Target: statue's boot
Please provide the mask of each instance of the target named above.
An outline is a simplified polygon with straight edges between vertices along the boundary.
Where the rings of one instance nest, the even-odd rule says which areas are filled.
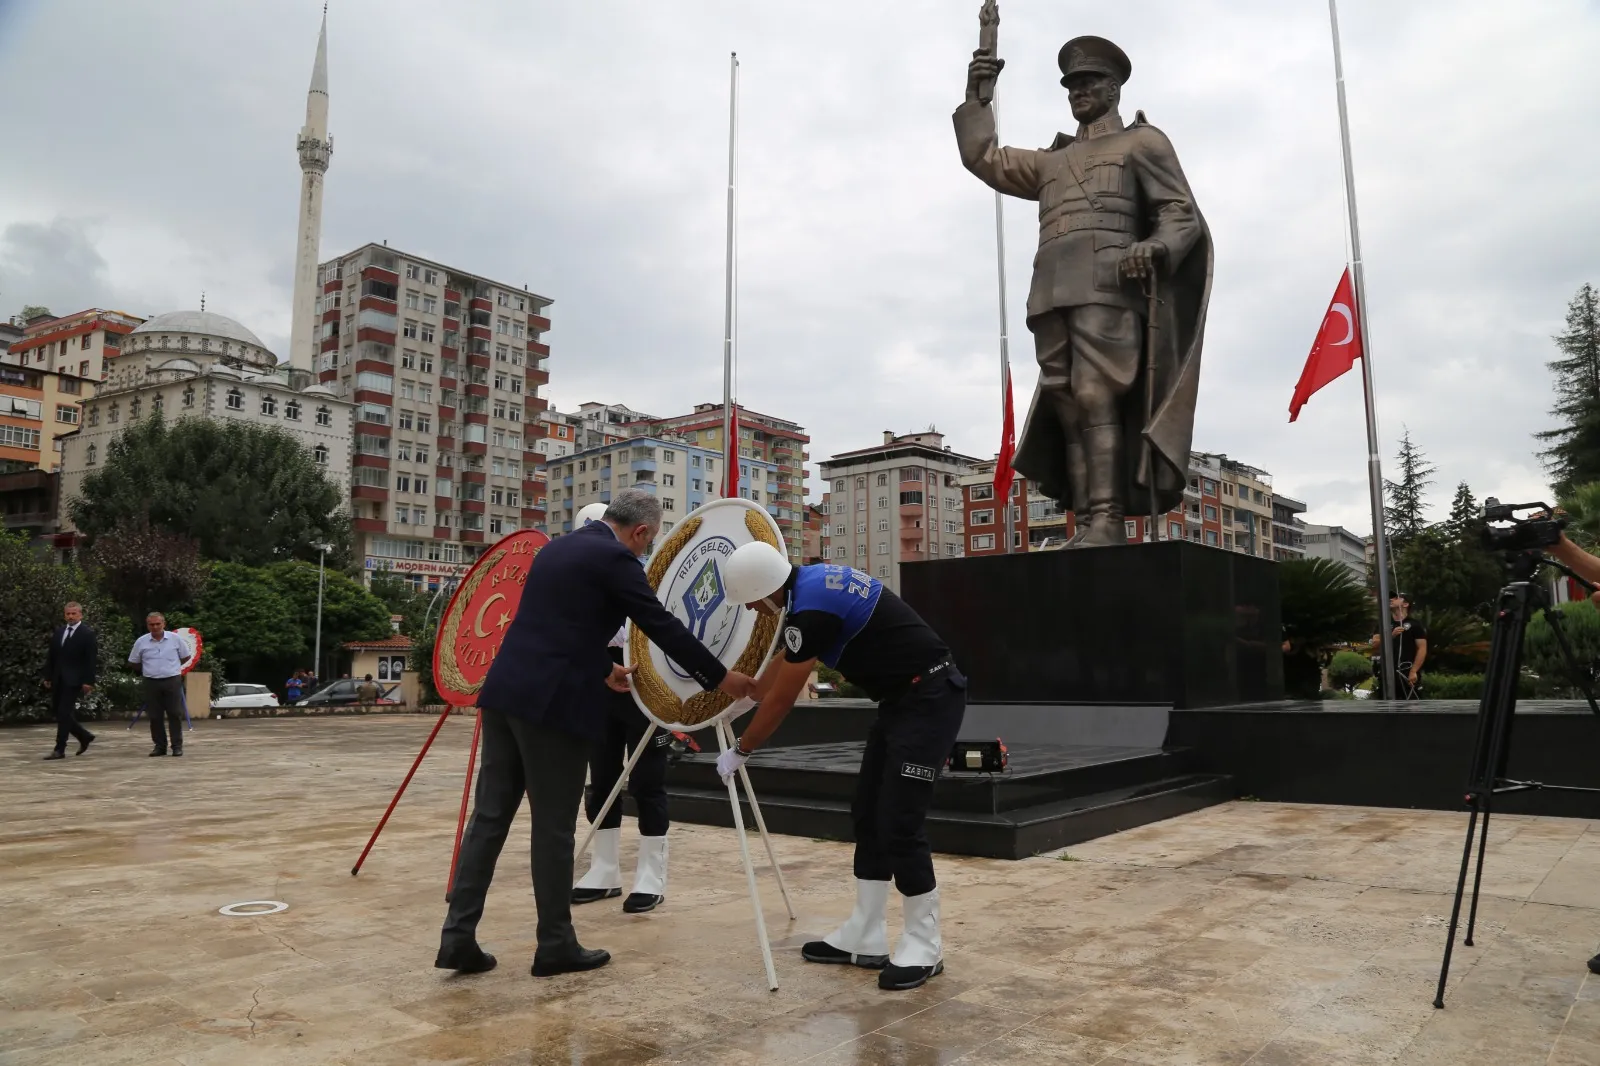
[[[1089,533],[1091,516],[1087,483],[1088,477],[1085,451],[1082,443],[1075,441],[1067,444],[1066,455],[1067,470],[1071,497],[1071,509],[1074,515],[1075,532],[1068,542],[1067,547],[1076,547]]]
[[[1121,431],[1117,425],[1091,427],[1085,431],[1085,442],[1089,512],[1091,516],[1087,532],[1073,543],[1077,547],[1116,546],[1127,542],[1122,510],[1116,491]]]

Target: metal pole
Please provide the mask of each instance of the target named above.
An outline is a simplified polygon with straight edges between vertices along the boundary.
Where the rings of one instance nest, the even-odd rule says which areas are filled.
[[[746,767],[741,766],[738,771],[738,777],[742,783],[752,811],[753,817],[764,844],[791,922],[797,920],[797,915],[793,907],[781,867],[777,861],[774,849]],[[716,726],[725,745],[729,747],[737,746],[730,725],[725,721],[719,721]]]
[[[723,456],[725,465],[724,483],[731,490],[726,494],[735,497],[738,493],[737,470],[730,465],[730,457],[733,453],[732,436],[737,430],[733,417],[733,390],[732,385],[734,341],[735,294],[735,221],[736,187],[737,111],[739,65],[736,53],[730,53],[730,120],[726,217],[724,372]]]
[[[319,554],[319,578],[314,661],[314,672],[316,679],[316,684],[320,686],[323,680],[320,668],[320,641],[323,605],[326,546],[321,546]]]
[[[1004,231],[1003,226],[1003,197],[1000,191],[995,191],[995,213],[997,256],[998,302],[1000,328],[1001,394],[1001,415],[1003,424],[1011,386],[1010,376]],[[1008,487],[1007,498],[1000,503],[1004,510],[1005,534],[1005,553],[1009,554],[1013,552],[1014,530],[1015,524],[1010,494],[1012,490]],[[990,107],[994,116],[996,131],[996,143],[999,143],[998,112],[992,101]]]
[[[748,889],[754,913],[758,941],[770,990],[777,991],[778,983],[761,901],[744,825],[736,775],[729,777],[726,783],[736,835],[740,845],[741,858],[746,875]],[[727,735],[719,728],[717,734],[719,751],[728,751]]]
[[[1368,452],[1368,470],[1378,588],[1378,616],[1382,678],[1382,695],[1385,700],[1395,699],[1395,674],[1394,651],[1389,634],[1392,625],[1389,613],[1390,594],[1388,545],[1384,526],[1382,477],[1372,367],[1372,355],[1354,179],[1348,116],[1336,4],[1336,0],[1329,0],[1344,176],[1350,232],[1352,277],[1358,309],[1362,346],[1362,364]]]

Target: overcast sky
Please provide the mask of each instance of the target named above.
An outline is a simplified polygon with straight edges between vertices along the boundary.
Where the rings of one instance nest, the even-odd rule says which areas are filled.
[[[744,404],[806,425],[814,460],[935,424],[958,452],[990,457],[999,443],[993,195],[959,165],[950,120],[976,40],[976,0],[837,4],[806,0],[460,0],[333,0],[329,18],[332,166],[327,178],[322,258],[377,240],[553,297],[549,396],[558,408],[609,400],[667,416],[720,396],[728,52],[741,55],[739,394]],[[1507,500],[1546,493],[1531,434],[1548,425],[1550,340],[1576,287],[1599,278],[1596,261],[1600,12],[1587,0],[1345,0],[1341,13],[1385,463],[1404,425],[1439,469],[1432,504],[1441,517],[1456,481]],[[0,161],[0,315],[40,302],[61,314],[96,304],[145,315],[198,305],[237,318],[286,358],[298,181],[296,151],[321,4],[312,0],[0,0],[0,91],[7,117]],[[1054,58],[1063,40],[1090,32],[1115,39],[1134,61],[1123,116],[1140,109],[1171,137],[1214,237],[1217,254],[1194,445],[1270,470],[1278,489],[1309,502],[1307,519],[1369,530],[1359,375],[1346,375],[1287,424],[1287,401],[1347,255],[1328,12],[1322,0],[1002,0],[1000,100],[1004,140],[1032,148],[1073,127]],[[1023,313],[1036,230],[1035,205],[1011,199],[1006,207],[1011,329],[1019,419],[1037,376]]]

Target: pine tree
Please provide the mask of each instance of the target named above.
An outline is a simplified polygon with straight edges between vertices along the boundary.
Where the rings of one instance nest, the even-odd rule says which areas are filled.
[[[1563,357],[1546,363],[1555,377],[1556,402],[1550,412],[1562,422],[1557,428],[1536,434],[1548,447],[1539,454],[1551,476],[1555,496],[1566,497],[1575,487],[1600,480],[1600,295],[1586,282],[1569,303],[1565,331],[1552,338]]]
[[[1453,533],[1459,537],[1472,528],[1473,523],[1481,518],[1480,509],[1468,484],[1464,481],[1459,483],[1452,502],[1448,525]]]
[[[1410,440],[1408,428],[1404,430],[1397,457],[1398,481],[1385,481],[1386,502],[1384,518],[1386,529],[1393,551],[1397,554],[1425,528],[1426,490],[1432,483],[1431,476],[1437,469],[1428,464],[1424,453]]]

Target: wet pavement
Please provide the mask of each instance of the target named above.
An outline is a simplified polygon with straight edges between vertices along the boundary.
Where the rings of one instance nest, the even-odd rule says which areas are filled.
[[[1477,947],[1458,949],[1447,1010],[1430,1006],[1466,818],[1427,812],[1235,802],[1022,862],[940,857],[947,973],[915,993],[881,993],[867,971],[802,963],[797,946],[830,930],[849,911],[853,890],[847,844],[775,837],[799,917],[791,923],[766,864],[758,869],[781,989],[767,992],[733,831],[693,825],[674,828],[667,902],[653,915],[624,916],[616,899],[574,911],[583,943],[612,950],[614,964],[594,973],[538,981],[529,976],[534,922],[525,831],[512,833],[480,932],[501,967],[488,975],[456,977],[431,968],[472,722],[452,718],[358,877],[348,872],[433,721],[418,716],[200,722],[181,759],[147,759],[148,735],[105,722],[89,755],[46,764],[50,730],[0,730],[0,1064],[247,1066],[254,1064],[819,1064],[1028,1063],[1034,1066],[1448,1064],[1571,1066],[1600,1064],[1600,982],[1583,964],[1600,946],[1600,822],[1506,816],[1493,821]],[[258,917],[222,917],[219,907],[250,900],[284,901],[287,911]],[[630,877],[637,838],[630,818],[623,832],[623,870]]]

